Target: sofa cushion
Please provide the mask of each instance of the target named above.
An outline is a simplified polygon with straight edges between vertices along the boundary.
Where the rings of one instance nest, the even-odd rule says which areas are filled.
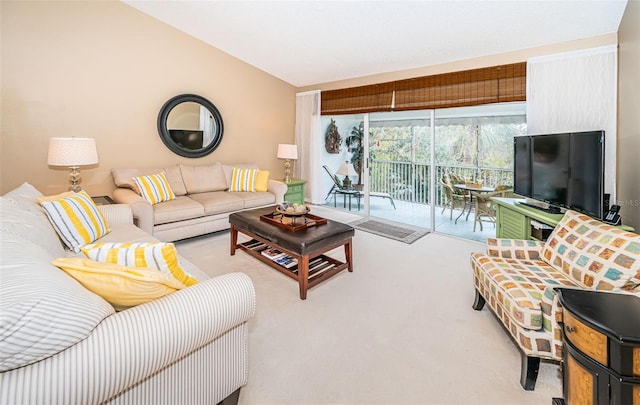
[[[625,231],[603,223],[583,214],[568,210],[549,237],[542,252],[544,260],[583,287],[596,290],[613,290],[622,288],[634,276],[640,271],[640,235]]]
[[[162,297],[186,287],[173,277],[164,274],[158,271],[144,268],[135,268],[108,263],[104,263],[84,258],[59,258],[52,261],[53,265],[59,267],[89,290],[99,295],[113,305],[116,310],[121,310],[148,302]]]
[[[137,186],[141,196],[154,205],[161,202],[173,200],[176,197],[171,188],[164,172],[150,175],[134,177],[133,179]]]
[[[238,167],[233,168],[231,181],[229,185],[229,192],[255,192],[255,182],[258,169],[236,168]]]
[[[179,221],[200,217],[205,215],[205,210],[202,204],[198,202],[190,196],[180,196],[173,200],[160,203],[153,206],[154,225],[157,225]]]
[[[84,190],[77,193],[70,192],[61,194],[56,196],[40,197],[38,199],[51,223],[66,246],[76,253],[79,252],[80,246],[90,243],[109,233],[110,229],[102,213],[97,207],[90,196]]]
[[[46,216],[43,210],[35,200],[28,201],[17,200],[5,196],[0,197],[0,212],[2,216],[2,220],[0,223],[0,229],[37,245],[47,250],[51,255],[51,257],[58,257],[65,254],[64,247],[57,233]]]
[[[220,163],[216,163],[211,165],[201,166],[180,165],[180,168],[186,189],[189,194],[214,191],[221,191],[226,190],[228,186],[226,181]]]
[[[102,320],[115,312],[112,306],[100,297],[84,288],[75,280],[51,264],[52,256],[47,250],[15,234],[0,229],[0,298],[0,372],[27,365],[49,357],[85,339]]]
[[[82,247],[82,252],[90,259],[106,263],[118,264],[124,266],[143,268],[155,269],[163,273],[168,276],[172,276],[178,281],[186,286],[197,284],[198,280],[193,277],[180,266],[177,251],[173,243],[155,242],[143,243],[99,243],[87,245]]]
[[[237,193],[221,192],[215,192],[201,193],[190,195],[191,198],[203,206],[205,215],[211,215],[236,211],[244,208],[244,202],[243,198],[239,197],[238,194],[254,194],[252,193]]]
[[[268,192],[239,192],[233,194],[239,197],[243,200],[243,209],[254,208],[259,207],[271,204],[275,205],[275,194]]]
[[[508,314],[515,323],[526,329],[537,330],[541,329],[543,325],[542,302],[543,294],[547,286],[572,286],[576,285],[568,278],[543,261],[533,260],[510,259],[488,256],[481,253],[473,253],[471,257],[472,266],[477,278],[484,284],[486,290],[492,292],[491,296],[484,299],[495,299],[504,312]]]
[[[136,184],[133,179],[135,177],[149,175],[164,171],[168,182],[173,192],[177,196],[182,196],[187,194],[180,169],[178,165],[173,165],[165,168],[130,169],[122,168],[115,168],[111,170],[115,185],[118,187],[129,188],[140,194]]]

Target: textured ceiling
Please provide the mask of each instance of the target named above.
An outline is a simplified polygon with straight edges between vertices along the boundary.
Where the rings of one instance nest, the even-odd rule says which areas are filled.
[[[291,84],[299,87],[393,71],[422,67],[617,32],[627,0],[501,0],[349,1],[245,1],[121,0],[131,6]]]

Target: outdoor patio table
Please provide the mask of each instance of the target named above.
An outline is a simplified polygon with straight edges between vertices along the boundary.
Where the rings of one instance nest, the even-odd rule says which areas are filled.
[[[469,195],[468,200],[465,200],[465,205],[462,211],[455,220],[454,223],[457,224],[458,219],[464,214],[466,210],[467,214],[465,220],[467,220],[472,210],[473,204],[473,195],[470,193],[473,191],[482,193],[485,192],[491,192],[495,191],[495,187],[484,187],[472,186],[464,184],[453,184],[454,188],[467,191]]]

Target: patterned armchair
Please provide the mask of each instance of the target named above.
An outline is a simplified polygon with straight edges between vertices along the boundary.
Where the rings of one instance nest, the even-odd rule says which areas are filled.
[[[640,235],[619,229],[573,211],[567,211],[546,242],[529,240],[487,239],[487,252],[471,254],[475,292],[474,309],[481,310],[486,302],[523,352],[520,382],[525,390],[534,390],[540,359],[562,361],[562,343],[561,330],[558,324],[561,313],[555,288],[575,288],[640,295]]]

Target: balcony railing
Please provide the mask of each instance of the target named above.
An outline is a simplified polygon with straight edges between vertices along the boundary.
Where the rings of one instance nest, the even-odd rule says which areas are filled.
[[[396,200],[428,205],[430,192],[429,184],[431,165],[422,163],[370,160],[370,192],[385,192],[391,194]],[[439,182],[443,175],[447,173],[459,175],[466,179],[481,180],[483,184],[488,186],[507,185],[513,185],[513,170],[509,169],[456,165],[435,165],[436,191],[436,206],[444,205],[445,197]]]

